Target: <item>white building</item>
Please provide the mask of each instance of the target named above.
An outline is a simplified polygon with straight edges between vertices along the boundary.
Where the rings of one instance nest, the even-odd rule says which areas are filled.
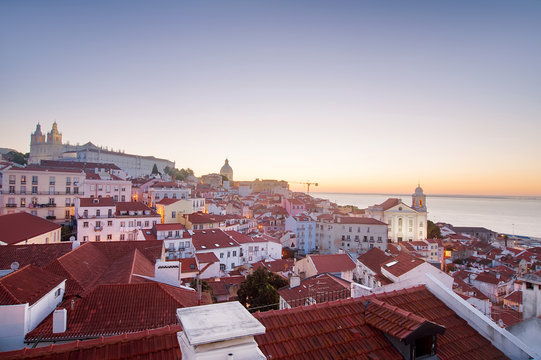
[[[28,265],[1,278],[0,279],[0,351],[5,351],[23,348],[25,335],[36,328],[63,300],[66,280],[61,277],[30,265]]]
[[[316,221],[307,214],[302,213],[297,215],[287,217],[285,220],[285,230],[294,233],[297,240],[296,244],[298,249],[301,254],[306,254],[313,253],[317,249],[316,236]]]
[[[387,233],[388,229],[387,224],[377,219],[366,217],[343,217],[331,218],[327,216],[320,216],[317,225],[317,248],[321,254],[332,254],[336,253],[341,249],[356,252],[360,254],[372,248],[376,247],[384,251],[387,249]]]
[[[148,189],[147,199],[147,203],[149,206],[153,206],[161,200],[165,198],[176,199],[188,199],[191,191],[189,188],[184,188],[175,182],[158,182],[151,185]]]
[[[132,186],[131,181],[122,179],[114,175],[109,174],[105,172],[101,172],[97,173],[87,173],[86,176],[83,188],[83,193],[85,197],[95,198],[104,197],[112,197],[115,202],[120,201],[124,202],[132,200],[131,199]]]
[[[365,215],[379,220],[388,224],[388,234],[389,240],[393,242],[410,241],[418,241],[426,239],[427,235],[427,219],[426,198],[421,187],[417,187],[412,197],[412,206],[407,206],[401,199],[395,198],[390,198],[381,204],[368,207],[365,211]]]
[[[235,241],[241,245],[241,264],[249,264],[268,259],[281,259],[282,255],[282,246],[279,240],[268,235],[264,235],[253,237],[243,234],[237,231],[226,231],[227,234],[232,237]]]
[[[136,240],[140,230],[150,228],[157,224],[160,220],[159,216],[156,212],[139,202],[114,202],[113,198],[82,198],[76,200],[77,238],[81,242],[92,241],[113,241]]]
[[[176,223],[178,224],[156,224],[152,230],[157,240],[160,240],[164,242],[164,247],[167,259],[172,259],[191,258],[195,256],[195,249],[192,242],[192,232],[186,229],[184,225]]]
[[[220,270],[225,271],[230,271],[242,264],[241,259],[241,248],[240,244],[222,230],[218,229],[212,230],[195,230],[193,234],[192,239],[197,254],[212,252],[219,259],[220,265]]]

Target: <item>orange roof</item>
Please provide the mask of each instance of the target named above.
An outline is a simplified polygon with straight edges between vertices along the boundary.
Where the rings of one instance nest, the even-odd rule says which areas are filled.
[[[170,205],[179,201],[181,199],[168,198],[164,198],[162,199],[155,204],[159,205]]]
[[[52,333],[52,315],[48,316],[43,322],[26,336],[27,341],[32,341],[42,336],[42,340],[65,339],[82,339],[133,332],[177,324],[176,309],[198,305],[197,292],[161,283],[151,282],[146,283],[101,285],[80,300],[76,301],[72,311],[70,300],[65,301],[62,306],[68,310],[67,323],[67,330],[63,333]]]
[[[384,203],[379,204],[383,209],[385,211],[399,204],[400,204],[401,200],[397,198],[390,198],[383,202]]]
[[[354,261],[346,254],[333,254],[329,255],[308,255],[313,263],[318,273],[328,272],[333,273],[345,271],[350,271],[355,269],[356,265]]]
[[[52,222],[25,212],[17,212],[19,213],[8,214],[0,216],[0,242],[12,245],[21,243],[25,241],[33,238],[59,229],[61,226]]]
[[[401,251],[396,257],[384,263],[381,267],[386,270],[393,275],[398,277],[406,273],[425,262],[415,257]]]
[[[174,359],[181,359],[182,355],[177,338],[177,332],[182,330],[180,325],[174,325],[155,329],[112,336],[102,337],[90,340],[72,342],[58,345],[52,345],[45,347],[31,348],[26,348],[14,351],[2,353],[2,358],[6,360],[22,359],[57,360],[66,360],[76,358],[91,360],[111,360],[146,359],[151,360]]]
[[[59,257],[71,251],[73,246],[71,242],[59,242],[61,243],[41,244],[15,245],[7,245],[1,247],[0,256],[0,269],[9,269],[11,264],[16,261],[22,268],[26,265],[33,265],[37,267],[44,267]]]
[[[0,305],[12,305],[29,303],[30,306],[40,299],[62,282],[64,278],[51,273],[31,265],[28,265],[1,278],[0,279]]]
[[[104,206],[114,207],[115,205],[114,199],[111,197],[102,197],[100,198],[80,198],[80,207],[106,207]]]

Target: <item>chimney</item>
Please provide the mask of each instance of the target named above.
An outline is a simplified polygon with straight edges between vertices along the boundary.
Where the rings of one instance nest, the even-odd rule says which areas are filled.
[[[184,331],[177,332],[177,337],[184,360],[224,359],[245,360],[265,360],[266,358],[259,348],[253,336],[265,333],[265,327],[238,302],[229,302],[177,309],[177,317]]]
[[[67,310],[65,309],[56,309],[53,313],[53,333],[63,333],[66,331],[67,327]]]
[[[300,286],[300,277],[295,275],[290,277],[290,288],[297,287],[295,286]]]

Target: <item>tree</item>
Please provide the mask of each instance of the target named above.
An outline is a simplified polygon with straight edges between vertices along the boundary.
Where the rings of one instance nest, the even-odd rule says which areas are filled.
[[[22,165],[26,165],[29,157],[29,153],[24,154],[13,150],[7,153],[3,156],[6,160],[12,162]]]
[[[213,295],[213,291],[207,281],[203,280],[200,279],[201,289],[202,292],[206,292],[207,293],[211,296],[213,304],[214,303],[218,302],[217,301],[216,297]],[[196,290],[197,292],[197,283],[196,278],[193,278],[191,282],[190,283],[190,287]]]
[[[258,311],[265,311],[273,309],[278,309],[279,295],[276,290],[287,285],[288,281],[264,268],[259,268],[246,278],[241,284],[237,294],[240,302],[247,308],[259,308]]]
[[[427,222],[427,237],[431,239],[435,239],[436,238],[441,239],[442,237],[440,228],[431,221],[429,219]]]
[[[156,164],[154,164],[152,170],[151,174],[154,175],[160,175],[160,172],[159,172]]]

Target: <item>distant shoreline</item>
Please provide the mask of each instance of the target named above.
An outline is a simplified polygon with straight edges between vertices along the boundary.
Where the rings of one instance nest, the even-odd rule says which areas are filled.
[[[438,194],[424,194],[428,197],[436,197],[459,198],[472,198],[495,199],[505,199],[528,200],[541,200],[541,195],[460,195]],[[313,192],[315,191],[309,193],[314,196],[318,194],[325,194],[348,195],[370,195],[393,196],[410,196],[413,194],[379,193],[362,193],[340,192]]]

